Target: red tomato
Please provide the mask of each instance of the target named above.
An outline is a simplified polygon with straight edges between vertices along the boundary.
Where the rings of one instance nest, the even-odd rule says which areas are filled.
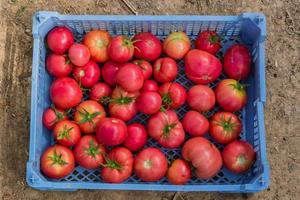
[[[196,168],[196,176],[199,178],[204,179],[208,179],[213,177],[218,173],[222,166],[222,159],[221,154],[217,147],[208,140],[202,137],[195,137],[190,139],[183,145],[182,152],[182,156],[186,161],[190,161],[192,165]]]
[[[76,67],[73,71],[74,78],[84,87],[90,88],[91,87],[95,85],[98,81],[100,77],[100,69],[98,65],[93,61],[89,61],[88,63],[81,67]]]
[[[147,32],[143,32],[136,35],[135,35],[133,39],[135,48],[134,51],[134,56],[139,59],[144,59],[148,61],[153,61],[157,59],[161,54],[162,48],[162,46],[159,39],[151,33]]]
[[[108,48],[108,54],[111,60],[112,60],[119,63],[123,63],[128,61],[132,59],[134,53],[134,49],[133,42],[126,36],[120,35],[115,37],[111,40],[111,41]]]
[[[52,107],[47,109],[43,112],[43,118],[42,120],[44,125],[48,130],[52,130],[53,129],[55,124],[60,121],[64,119],[67,119],[67,115],[66,114],[63,110],[57,109],[53,107],[52,109]]]
[[[192,136],[202,136],[209,131],[209,122],[203,115],[198,112],[192,110],[187,112],[182,120],[182,124],[185,131],[187,132]]]
[[[153,92],[157,92],[159,88],[158,84],[153,80],[145,80],[142,88],[142,92],[150,91]]]
[[[114,117],[120,119],[124,121],[127,121],[133,118],[137,113],[136,99],[139,94],[139,92],[133,92],[131,93],[126,91],[120,87],[116,87],[113,91],[111,97],[111,99],[109,105],[109,112],[111,117]]]
[[[212,89],[207,86],[203,85],[196,85],[192,87],[191,87],[187,94],[187,101],[190,107],[195,110],[199,112],[206,112],[210,110],[214,107],[215,103],[215,95]]]
[[[159,149],[150,147],[150,148],[143,149],[142,151],[138,153],[134,161],[134,170],[137,176],[143,181],[151,182],[153,181],[157,181],[159,180],[166,174],[168,166],[167,160],[165,156]]]
[[[176,148],[180,146],[184,141],[185,135],[182,125],[179,120],[176,113],[172,110],[168,110],[164,112],[159,112],[155,115],[151,116],[147,123],[147,129],[150,136],[151,137],[158,141],[158,143],[167,148]]]
[[[101,120],[97,127],[96,132],[96,137],[98,141],[99,142],[105,144],[103,145],[112,146],[118,145],[122,143],[123,143],[127,136],[127,129],[126,125],[122,120],[115,118],[103,118],[105,119]]]
[[[234,79],[239,80],[243,80],[247,79],[250,73],[251,69],[251,56],[249,51],[248,48],[241,44],[236,44],[232,46],[225,52],[224,59],[224,70],[227,76]]]
[[[47,148],[44,152],[41,157],[40,164],[41,171],[48,177],[50,178],[57,179],[62,178],[68,175],[73,171],[75,166],[74,157],[72,152],[69,148],[59,145],[55,145]]]
[[[234,141],[225,146],[225,147],[222,153],[224,164],[229,170],[235,173],[243,173],[247,171],[251,167],[255,160],[256,155],[254,150],[252,146],[248,143],[244,141]]]
[[[215,92],[217,102],[221,108],[222,108],[226,111],[233,112],[237,111],[241,109],[246,105],[247,99],[247,94],[245,90],[245,86],[233,79],[223,79],[217,86]]]
[[[129,150],[134,151],[140,150],[146,144],[147,140],[147,133],[143,125],[138,123],[134,123],[127,126],[128,135],[124,142],[124,146],[128,148]]]
[[[62,77],[67,76],[72,72],[73,66],[70,62],[66,55],[51,54],[47,57],[46,62],[46,66],[49,73],[50,74],[53,76],[58,77]]]
[[[95,30],[88,32],[85,36],[83,42],[84,45],[88,47],[91,55],[91,59],[95,61],[95,62],[99,62],[102,63],[107,61],[109,57],[108,54],[107,50],[109,45],[111,41],[111,37],[109,33],[107,31],[101,30]]]
[[[53,136],[56,141],[61,145],[68,147],[75,145],[79,140],[81,136],[81,133],[79,128],[77,124],[71,121],[67,120],[62,120],[56,124],[53,130]]]
[[[212,117],[210,121],[210,125],[209,132],[213,139],[219,143],[222,144],[226,144],[238,138],[241,132],[242,126],[241,122],[238,117],[234,114],[229,112],[216,112]]]
[[[109,153],[107,158],[104,160],[106,161],[101,171],[101,178],[102,178],[104,182],[115,183],[120,183],[124,181],[129,178],[132,173],[133,169],[133,165],[134,159],[132,153],[127,149],[123,147],[116,147]]]
[[[120,65],[117,63],[110,61],[109,61],[105,63],[102,68],[102,76],[105,82],[112,86],[116,85],[116,79],[117,73],[120,68]]]
[[[189,180],[191,176],[191,171],[188,163],[185,161],[181,159],[177,159],[175,160],[174,160],[169,168],[167,173],[167,177],[169,181],[171,184],[180,185],[186,184]]]
[[[194,50],[189,51],[185,57],[185,69],[187,77],[193,82],[197,84],[206,84],[214,82],[219,76],[221,74],[222,68],[221,62],[213,55],[207,52],[200,50],[196,49],[192,49]]]
[[[205,51],[214,55],[218,52],[221,47],[220,39],[218,35],[215,31],[211,31],[207,30],[209,31],[204,31],[199,34],[195,42],[195,44],[196,48],[201,50]]]
[[[75,80],[71,78],[67,77],[63,77],[57,79],[52,82],[50,89],[50,96],[51,100],[56,107],[62,109],[68,109],[73,107],[80,103],[80,102],[82,98],[82,92],[79,86]]]
[[[164,52],[170,57],[174,59],[182,59],[189,50],[191,47],[191,43],[189,38],[186,34],[186,33],[180,31],[178,32],[173,32],[170,34],[168,36],[164,41],[163,46]]]
[[[103,82],[98,82],[91,88],[90,95],[90,99],[94,100],[102,104],[107,104],[110,98],[109,96],[110,96],[112,91],[109,85]]]
[[[153,75],[154,73],[154,79],[159,82],[165,83],[167,82],[171,82],[175,80],[178,73],[178,67],[176,62],[172,58],[166,57],[165,58],[161,58],[157,60],[156,61],[154,64],[154,69]]]
[[[64,54],[70,47],[74,42],[74,38],[73,34],[68,28],[64,27],[55,27],[48,33],[47,38],[47,43],[50,50],[57,54]]]
[[[144,80],[146,80],[150,78],[152,74],[153,69],[152,68],[151,64],[147,61],[143,60],[135,60],[131,63],[135,64],[141,68],[143,74]]]
[[[137,103],[137,109],[141,112],[145,114],[149,114],[149,115],[157,113],[160,109],[162,104],[162,100],[160,95],[158,94],[160,93],[147,91],[142,93],[141,93],[137,99],[136,105]]]
[[[174,82],[168,82],[170,83],[165,83],[162,85],[160,87],[158,92],[159,92],[162,98],[162,101],[165,109],[170,109],[168,108],[175,109],[176,109],[183,105],[185,102],[187,95],[184,87],[178,83]]]
[[[100,104],[93,100],[86,100],[77,106],[74,116],[75,123],[76,121],[79,126],[81,131],[86,134],[91,134],[95,132],[97,124],[99,123],[101,119],[105,118],[106,114],[104,109],[101,104]]]
[[[96,136],[88,135],[84,135],[79,141],[75,146],[75,147],[73,151],[76,162],[81,166],[87,169],[97,169],[104,162],[104,158],[105,150],[104,146],[98,143],[95,137]]]
[[[84,45],[82,44],[76,43],[72,45],[69,50],[69,54],[68,55],[72,63],[77,66],[83,66],[87,64],[90,59],[90,52],[88,48]]]
[[[141,89],[143,85],[143,80],[144,82],[142,70],[136,65],[131,63],[126,63],[121,67],[117,73],[117,79],[116,79],[118,84],[127,91],[130,92],[135,92]]]

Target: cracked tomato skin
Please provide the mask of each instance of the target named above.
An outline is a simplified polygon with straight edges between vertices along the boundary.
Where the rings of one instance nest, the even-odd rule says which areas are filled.
[[[125,140],[124,142],[124,146],[128,148],[129,150],[134,151],[140,150],[140,149],[144,147],[144,146],[147,142],[147,133],[144,126],[142,124],[138,123],[134,123],[127,126],[128,135]]]
[[[158,84],[153,80],[145,80],[142,88],[142,92],[150,91],[153,92],[157,92],[159,88]]]
[[[177,60],[180,59],[182,59],[190,49],[191,47],[191,43],[189,38],[186,34],[186,33],[180,31],[178,32],[173,32],[170,34],[168,36],[164,41],[163,46],[164,52],[170,57]]]
[[[90,60],[88,63],[81,67],[78,67],[74,68],[73,73],[74,78],[84,87],[89,88],[93,86],[97,83],[99,79],[101,74],[100,69],[96,62]]]
[[[56,141],[61,145],[68,147],[74,146],[79,140],[81,136],[81,134],[79,126],[75,123],[69,120],[62,120],[56,124],[53,130],[53,136]]]
[[[117,35],[119,36],[114,37],[111,41],[108,48],[108,53],[111,60],[116,62],[119,63],[124,63],[132,59],[134,53],[134,49],[133,42],[127,36],[121,35]]]
[[[147,92],[142,92],[137,99],[136,103],[137,105],[137,109],[141,112],[149,115],[157,113],[160,109],[162,104],[162,100],[160,95],[156,92],[146,91]],[[145,106],[146,105],[148,106]]]
[[[58,77],[62,77],[67,76],[72,72],[73,68],[73,66],[70,61],[67,57],[66,55],[51,54],[47,57],[46,62],[47,71],[53,76]]]
[[[162,85],[160,87],[158,92],[159,92],[162,98],[163,103],[166,109],[176,109],[183,105],[185,102],[187,95],[184,87],[178,83],[174,82],[168,82],[170,83],[165,83]]]
[[[48,130],[52,130],[57,122],[61,121],[62,120],[67,119],[67,116],[64,110],[53,108],[55,107],[51,107],[47,109],[43,112],[43,115],[42,120],[44,125]]]
[[[174,160],[169,168],[167,173],[167,177],[169,181],[171,184],[180,185],[186,184],[189,180],[191,176],[191,172],[189,164],[185,161],[181,159],[177,159],[175,160]]]
[[[75,65],[80,67],[85,65],[89,62],[90,58],[90,53],[88,48],[84,45],[79,43],[74,43],[70,48],[68,54],[70,61]]]
[[[182,120],[182,123],[184,130],[192,136],[202,136],[206,134],[208,132],[209,128],[209,122],[207,118],[205,117],[200,113],[196,111],[190,110],[184,116]]]
[[[214,55],[220,50],[221,46],[220,39],[218,35],[215,31],[204,31],[200,33],[199,34],[195,42],[195,44],[196,48],[201,50],[205,51]]]
[[[116,78],[117,84],[121,86],[124,89],[129,92],[136,92],[142,88],[144,80],[142,70],[136,65],[132,63],[124,63],[121,68],[118,70]]]
[[[167,57],[163,58],[161,58],[155,61],[153,69],[154,71],[153,70],[154,79],[157,81],[162,83],[171,82],[175,80],[178,73],[178,68],[177,64],[174,59]]]
[[[143,74],[144,80],[145,80],[149,79],[152,75],[153,70],[152,67],[152,66],[148,61],[144,60],[135,60],[131,62],[134,64],[135,64],[141,68]]]
[[[115,86],[117,82],[116,77],[117,77],[117,73],[119,70],[121,66],[121,65],[115,62],[111,61],[108,61],[103,65],[102,70],[102,76],[105,82],[107,83],[111,86]]]
[[[212,89],[207,86],[203,85],[196,85],[192,87],[191,87],[187,94],[187,101],[189,105],[192,109],[197,111],[200,112],[206,112],[210,110],[214,107],[216,99],[215,94]],[[201,101],[198,100],[201,99]]]
[[[74,42],[74,38],[73,34],[68,28],[64,27],[55,27],[48,33],[47,38],[47,43],[50,50],[57,54],[61,55],[67,52],[67,51]]]

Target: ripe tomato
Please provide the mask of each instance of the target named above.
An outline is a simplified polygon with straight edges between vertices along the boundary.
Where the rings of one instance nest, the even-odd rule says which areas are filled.
[[[202,136],[209,131],[209,122],[203,115],[198,112],[192,110],[187,112],[182,120],[182,124],[185,131],[187,132],[192,136]]]
[[[137,103],[137,109],[141,112],[145,114],[150,114],[148,115],[154,114],[160,110],[162,104],[162,100],[160,95],[156,92],[147,91],[142,93],[141,93],[137,99],[136,105]]]
[[[181,159],[177,159],[175,160],[174,160],[169,168],[167,173],[167,177],[170,183],[173,184],[178,185],[182,185],[187,183],[191,176],[191,171],[188,163],[185,161]]]
[[[167,148],[176,148],[180,146],[184,141],[185,135],[182,125],[179,120],[176,113],[172,110],[168,110],[164,112],[159,112],[155,115],[151,116],[147,123],[147,129],[150,136],[151,137],[158,141],[158,143]]]
[[[43,115],[42,120],[44,125],[48,130],[52,130],[55,124],[60,121],[64,119],[67,119],[67,115],[66,114],[63,110],[57,109],[54,107],[53,107],[46,109],[43,113]]]
[[[108,47],[108,54],[111,60],[119,63],[123,63],[128,61],[132,59],[134,52],[134,48],[133,43],[129,37],[123,35],[119,35],[119,36],[114,37],[111,41]]]
[[[120,68],[120,65],[117,63],[110,61],[109,61],[105,63],[102,68],[102,76],[105,82],[112,86],[116,85],[116,79],[117,73]]]
[[[80,102],[82,98],[82,92],[79,86],[75,80],[71,78],[67,77],[63,77],[57,79],[52,82],[50,89],[50,96],[51,100],[56,107],[62,109],[68,109],[73,107],[80,103]]]
[[[91,55],[91,59],[95,61],[95,62],[99,62],[102,63],[107,61],[109,57],[108,54],[107,50],[109,45],[111,41],[111,37],[109,33],[107,31],[101,30],[95,30],[88,32],[85,36],[83,42],[84,45],[88,47]]]
[[[156,148],[151,147],[149,148],[143,149],[142,151],[138,153],[134,161],[134,170],[137,176],[143,181],[151,182],[153,181],[157,181],[159,180],[166,174],[168,166],[167,160],[165,156],[160,150]]]
[[[189,38],[186,34],[186,33],[180,31],[178,32],[173,32],[170,34],[168,36],[164,41],[163,46],[164,52],[170,57],[174,59],[182,59],[189,50],[191,47],[191,43]]]
[[[94,100],[102,104],[107,104],[110,98],[109,96],[110,96],[112,91],[109,85],[103,82],[98,82],[91,88],[90,95],[90,99]]]
[[[50,178],[57,179],[65,177],[73,171],[75,166],[74,157],[72,152],[69,148],[59,145],[55,145],[47,148],[44,152],[41,157],[40,164],[41,171],[48,177]]]
[[[101,171],[101,178],[102,178],[104,182],[115,183],[120,183],[124,181],[129,178],[132,173],[133,169],[133,165],[134,159],[132,153],[127,149],[123,147],[117,147],[111,150],[111,151],[105,159],[106,163],[102,166],[104,166]]]
[[[74,42],[74,38],[73,34],[68,28],[64,27],[55,27],[48,33],[47,38],[47,43],[50,50],[57,54],[64,54],[70,47]]]
[[[165,109],[176,109],[183,105],[185,102],[187,95],[184,87],[178,83],[174,82],[168,82],[170,83],[165,83],[162,85],[160,87],[158,92],[159,92],[162,98],[163,105]]]
[[[95,136],[89,135],[84,135],[79,141],[75,146],[75,147],[73,151],[76,162],[81,166],[88,169],[97,169],[104,161],[105,147],[97,142]]]
[[[53,131],[53,136],[56,141],[61,145],[68,147],[75,145],[79,140],[81,136],[81,133],[79,128],[77,124],[69,120],[62,120],[55,125]]]
[[[139,94],[139,92],[133,92],[131,93],[126,91],[120,87],[117,86],[113,91],[111,97],[111,99],[109,105],[109,112],[111,117],[119,118],[120,119],[124,121],[127,121],[133,118],[137,113],[136,99]]]
[[[103,118],[105,119],[101,120],[97,127],[96,132],[96,137],[98,141],[99,142],[104,144],[105,145],[109,146],[113,146],[121,144],[126,139],[127,135],[127,127],[125,123],[121,120],[116,118]]]
[[[157,60],[156,61],[154,64],[154,73],[153,71],[154,78],[156,81],[164,83],[169,82],[171,82],[175,80],[178,73],[178,67],[176,62],[172,58],[166,57],[165,58],[161,58]]]
[[[142,92],[150,91],[155,92],[157,92],[159,88],[158,84],[153,80],[145,80],[142,88]]]
[[[214,55],[218,52],[221,47],[220,39],[218,35],[215,31],[211,31],[207,30],[209,31],[204,31],[200,33],[199,34],[195,42],[195,44],[196,48],[201,50],[205,51]]]
[[[218,173],[222,166],[222,159],[221,154],[217,147],[208,140],[202,137],[195,137],[190,139],[183,145],[182,152],[182,156],[186,161],[190,161],[192,165],[196,168],[196,176],[199,178],[204,179],[208,179],[213,177]]]
[[[69,50],[69,54],[68,55],[72,63],[77,66],[83,66],[87,64],[90,59],[90,54],[89,50],[85,45],[77,43],[76,43],[72,45]]]
[[[138,123],[134,123],[127,126],[128,135],[124,142],[124,146],[128,148],[129,150],[134,151],[140,150],[146,144],[147,140],[147,133],[143,125]]]
[[[200,50],[196,49],[192,49],[194,50],[189,51],[185,57],[185,69],[187,77],[193,82],[197,84],[206,84],[214,82],[219,76],[221,74],[222,68],[221,62],[213,55],[207,52]]]
[[[135,92],[141,89],[143,85],[143,80],[144,82],[142,71],[137,65],[130,63],[126,63],[118,70],[116,79],[118,84],[127,91],[130,92]]]
[[[153,61],[157,59],[161,54],[162,48],[162,46],[159,39],[151,33],[147,32],[143,32],[136,35],[135,35],[133,39],[135,48],[134,51],[134,56],[139,59],[144,59],[148,61]]]
[[[242,126],[241,122],[238,117],[234,114],[229,112],[216,112],[212,117],[210,121],[210,125],[209,132],[213,139],[219,143],[222,144],[226,144],[238,138],[241,132]]]
[[[224,164],[231,172],[238,173],[243,173],[245,172],[251,167],[255,160],[256,155],[254,150],[252,146],[248,143],[245,141],[234,141],[225,146],[225,147],[222,153]]]
[[[50,74],[53,76],[58,77],[62,77],[67,76],[72,72],[73,66],[70,62],[66,55],[51,54],[47,57],[46,62],[46,66],[49,73]]]
[[[150,78],[152,74],[153,69],[152,68],[151,64],[147,61],[143,60],[135,60],[131,63],[135,64],[141,68],[143,74],[144,80],[146,80]]]
[[[199,112],[206,112],[210,110],[214,107],[215,103],[215,95],[212,89],[207,86],[203,85],[196,85],[192,87],[191,87],[187,94],[187,101],[190,107],[195,110]]]
[[[87,134],[91,134],[95,132],[97,124],[98,124],[101,119],[105,118],[106,114],[104,109],[101,104],[100,104],[93,100],[86,100],[77,106],[75,111],[74,118],[75,122],[79,125],[81,132]]]
[[[91,87],[97,83],[100,77],[100,69],[98,65],[93,61],[89,61],[88,63],[81,67],[76,67],[73,71],[74,78],[84,87],[90,88]]]
[[[224,59],[224,70],[227,76],[234,79],[239,80],[243,80],[247,79],[250,73],[251,65],[251,56],[249,51],[248,48],[241,44],[236,44],[232,46],[225,52]]]
[[[246,105],[247,99],[247,94],[245,90],[245,86],[237,81],[233,79],[223,79],[217,86],[215,92],[217,102],[221,108],[222,108],[226,111],[233,112],[237,111],[241,109]]]

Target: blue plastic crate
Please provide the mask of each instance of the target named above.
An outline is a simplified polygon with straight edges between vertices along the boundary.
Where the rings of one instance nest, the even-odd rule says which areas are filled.
[[[238,16],[113,16],[91,15],[62,15],[56,12],[37,12],[33,17],[33,34],[34,40],[32,74],[31,115],[30,140],[30,153],[27,165],[27,182],[31,187],[42,190],[60,190],[71,191],[79,189],[103,189],[126,190],[148,190],[171,191],[208,191],[231,192],[256,192],[267,188],[269,184],[269,167],[266,155],[266,148],[263,107],[266,99],[265,78],[265,51],[264,43],[266,36],[266,20],[264,15],[257,13],[245,13]],[[181,30],[194,40],[200,31],[207,30],[215,30],[222,36],[223,48],[217,56],[221,57],[225,50],[234,43],[243,43],[251,49],[253,64],[253,69],[250,77],[246,82],[251,85],[247,88],[248,102],[245,108],[240,112],[236,113],[243,122],[242,140],[246,140],[253,145],[257,155],[257,161],[247,173],[240,175],[233,174],[224,168],[214,177],[207,180],[197,179],[194,175],[187,185],[170,185],[165,177],[157,182],[148,183],[141,182],[138,177],[134,174],[125,182],[121,184],[113,184],[103,183],[99,175],[99,170],[87,170],[77,166],[71,175],[59,180],[53,180],[46,177],[40,172],[40,157],[43,151],[52,143],[51,134],[42,124],[42,111],[50,105],[49,88],[52,79],[46,71],[45,66],[46,49],[44,40],[47,32],[56,26],[67,26],[72,30],[77,41],[80,41],[85,33],[93,29],[103,29],[109,31],[112,36],[119,34],[133,35],[139,32],[151,32],[163,40],[170,32]],[[159,147],[166,155],[169,161],[180,157],[181,149],[169,150],[160,146],[150,138],[147,145]],[[176,81],[182,84],[188,89],[193,85],[185,76],[183,61],[179,61],[180,71]],[[146,124],[147,115],[140,114],[131,121],[136,121]],[[185,105],[177,110],[178,115],[182,118],[188,107]],[[213,89],[220,80],[226,78],[223,73],[219,79],[210,85]],[[215,108],[209,114],[210,116],[219,109]],[[223,145],[216,144],[221,151]]]

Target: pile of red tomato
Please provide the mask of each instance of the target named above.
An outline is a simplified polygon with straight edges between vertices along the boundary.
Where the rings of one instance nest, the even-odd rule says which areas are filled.
[[[215,31],[205,31],[200,33],[195,42],[195,49],[191,49],[191,40],[184,32],[172,32],[162,43],[156,36],[147,32],[136,34],[133,38],[123,35],[118,35],[112,38],[108,32],[103,30],[93,30],[85,35],[82,43],[75,43],[73,33],[67,27],[55,27],[48,34],[46,39],[47,45],[50,50],[46,60],[47,71],[55,78],[50,87],[50,96],[53,106],[43,112],[43,122],[45,127],[52,131],[56,144],[47,148],[41,156],[41,171],[50,178],[58,179],[72,173],[76,163],[87,169],[94,169],[101,168],[100,175],[103,181],[111,183],[121,183],[134,173],[143,181],[158,181],[166,175],[171,184],[186,184],[191,177],[191,166],[195,169],[197,178],[206,179],[216,176],[224,163],[226,168],[235,173],[244,173],[250,168],[255,159],[255,153],[252,146],[246,142],[237,140],[243,127],[241,121],[233,112],[239,111],[245,106],[247,98],[245,86],[238,81],[247,79],[250,72],[251,57],[247,48],[240,44],[233,45],[226,52],[223,58],[223,65],[215,55],[221,48],[220,38]],[[168,160],[162,151],[158,148],[145,146],[149,137],[153,138],[160,145],[165,148],[177,148],[182,147],[182,159]],[[178,74],[179,68],[177,63],[180,59],[184,59],[186,76],[195,84],[187,91],[181,83],[174,82]],[[139,123],[125,124],[136,116],[139,112],[150,116],[145,126]],[[182,107],[186,101],[189,106],[189,110],[181,121],[174,110]],[[211,89],[208,84],[214,82],[222,74],[222,69],[229,78],[219,82],[215,90]],[[225,145],[222,154],[215,145],[203,136],[208,133],[218,143]],[[217,103],[223,111],[216,112],[209,120],[204,114],[213,109]]]

